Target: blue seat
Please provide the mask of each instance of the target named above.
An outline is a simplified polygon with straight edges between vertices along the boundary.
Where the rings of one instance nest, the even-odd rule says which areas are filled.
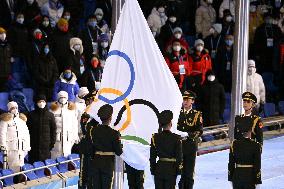
[[[274,103],[265,103],[264,106],[264,117],[269,117],[277,115],[276,114],[276,108]]]
[[[68,171],[68,163],[61,163],[63,164],[59,164],[57,167],[61,173],[64,173]],[[55,158],[57,159],[55,160],[59,163],[66,161],[67,161],[67,158],[62,156],[62,157]]]
[[[226,98],[225,108],[230,108],[231,106],[231,93],[225,93],[225,100]]]
[[[278,87],[275,86],[273,82],[274,82],[274,74],[271,72],[264,72],[262,75],[262,76],[266,90],[271,93],[276,93],[278,91]]]
[[[35,106],[34,105],[33,99],[34,93],[33,89],[29,88],[23,88],[22,91],[26,97],[28,106],[31,107]]]
[[[284,101],[279,101],[278,104],[278,109],[280,114],[283,115],[284,115]]]
[[[213,141],[215,139],[213,135],[204,135],[206,136],[202,136],[202,141],[204,142]]]
[[[231,109],[227,108],[224,110],[223,116],[224,122],[225,123],[229,123],[231,114]]]
[[[27,154],[24,159],[24,163],[28,163],[29,161],[29,155]]]
[[[26,177],[27,175],[28,180],[34,180],[38,179],[38,176],[34,173],[36,172],[33,171],[25,173]],[[25,164],[22,168],[23,171],[25,171],[34,169],[34,166],[30,164]]]
[[[5,92],[1,92],[0,95],[0,100],[1,98],[0,103],[0,109],[7,111],[7,106],[9,95],[9,93]]]
[[[51,175],[52,175],[56,174],[60,172],[57,168],[56,166],[52,166],[48,168],[51,170]],[[48,159],[46,160],[45,161],[45,165],[49,165],[56,164],[56,161],[53,159]]]
[[[80,157],[79,154],[70,154],[68,157],[69,160],[73,160],[73,164],[74,163],[76,167],[74,168],[79,169],[80,167],[80,160],[74,160],[72,159],[76,159]]]
[[[44,168],[42,169],[36,170],[35,173],[39,179],[40,178],[41,178],[46,176],[44,172]],[[34,168],[38,168],[46,166],[45,165],[43,162],[39,161],[33,163]]]
[[[15,177],[9,177],[5,179],[3,179],[3,182],[4,186],[10,186],[14,184],[14,180],[12,179]],[[14,173],[13,170],[9,169],[5,169],[1,170],[2,177],[3,176],[5,176],[10,175]]]

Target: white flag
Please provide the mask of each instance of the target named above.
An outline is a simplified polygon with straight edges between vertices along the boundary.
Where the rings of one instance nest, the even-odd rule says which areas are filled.
[[[135,168],[141,170],[145,169],[149,162],[149,145],[151,140],[152,134],[158,132],[158,123],[157,114],[162,111],[167,109],[173,111],[174,115],[173,124],[173,131],[176,131],[176,125],[182,103],[182,97],[177,84],[162,55],[149,28],[137,1],[138,0],[127,0],[124,5],[119,20],[105,65],[100,89],[97,102],[93,103],[89,113],[93,117],[97,118],[97,111],[101,105],[106,103],[111,104],[114,108],[113,120],[114,128],[120,131],[122,136],[124,148],[123,158],[126,163]]]

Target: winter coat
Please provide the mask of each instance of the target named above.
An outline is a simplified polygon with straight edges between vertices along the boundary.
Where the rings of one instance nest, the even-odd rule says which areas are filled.
[[[26,6],[25,6],[23,11],[25,20],[25,24],[27,25],[29,29],[32,29],[38,25],[38,24],[41,20],[40,9],[38,5],[37,1],[34,1],[32,5],[30,5],[27,3],[26,2]]]
[[[12,11],[14,14],[20,11],[22,11],[23,3],[27,2],[26,1],[18,0],[12,0],[14,1],[14,5],[13,7],[9,7],[8,3],[7,5],[7,0],[1,0],[0,3],[0,26],[5,28],[9,28],[11,24],[13,19],[12,16]]]
[[[262,17],[260,13],[256,12],[257,13],[250,13],[249,18],[249,44],[253,44],[256,30],[260,25],[264,22]]]
[[[167,17],[166,15],[162,17],[160,15],[157,9],[156,8],[155,6],[152,10],[151,14],[148,16],[147,21],[149,26],[152,32],[153,31],[157,31],[157,34],[160,34],[160,31],[163,25],[165,25],[166,21],[167,21]]]
[[[35,61],[42,51],[45,43],[44,39],[38,40],[33,38],[29,44],[29,47],[28,47],[30,50],[28,60],[30,66],[30,70],[33,70],[35,65],[38,62],[35,62]]]
[[[262,76],[257,73],[255,68],[254,67],[251,75],[248,74],[247,77],[247,91],[253,93],[257,98],[257,105],[261,103],[262,104],[266,103],[265,102],[265,86],[263,81]]]
[[[102,77],[103,71],[102,67],[98,67],[95,69],[91,68],[85,71],[83,75],[82,76],[81,82],[81,86],[85,86],[87,87],[89,91],[93,91],[96,90],[96,86],[95,88],[96,82],[100,82]]]
[[[109,29],[110,30],[106,21],[104,20],[100,20],[102,21],[97,22],[97,26],[99,27],[101,32],[104,33],[109,33]]]
[[[66,63],[67,58],[68,60],[68,55],[70,55],[69,51],[70,49],[69,42],[72,37],[70,33],[68,32],[63,32],[58,29],[56,29],[53,34],[51,38],[51,46],[52,52],[56,60],[58,66],[58,70],[60,73],[64,71]]]
[[[8,79],[8,77],[11,71],[11,62],[10,64],[11,53],[12,53],[10,44],[6,41],[2,42],[0,42],[0,74],[0,78],[3,79]]]
[[[55,58],[53,57],[51,53],[50,53],[46,55],[44,53],[40,53],[42,54],[35,60],[34,65],[34,69],[33,71],[35,79],[36,86],[36,90],[38,94],[43,94],[47,97],[47,101],[52,101],[52,98],[54,86],[55,83],[58,78],[58,70]]]
[[[204,126],[210,126],[214,125],[219,124],[223,116],[225,105],[225,93],[224,88],[215,78],[215,81],[211,82],[207,80],[203,86],[202,86],[200,96],[201,109],[203,114]]]
[[[223,18],[223,11],[227,9],[229,9],[231,14],[233,17],[234,19],[235,15],[235,0],[223,0],[223,1],[220,6],[219,11],[219,17],[222,18]]]
[[[52,27],[56,27],[55,26],[58,21],[62,16],[64,9],[63,5],[59,2],[59,1],[55,4],[49,0],[49,1],[42,5],[44,6],[41,7],[41,11],[42,15],[46,15],[49,16],[50,20],[50,23]]]
[[[208,50],[209,52],[209,54],[212,60],[215,60],[216,58],[217,53],[220,48],[221,48],[223,43],[224,43],[224,39],[222,35],[219,34],[215,36],[212,33],[211,35],[205,38],[204,43],[204,48]]]
[[[53,99],[54,101],[57,100],[57,94],[61,91],[66,91],[68,94],[68,101],[70,101],[74,102],[75,98],[78,93],[79,89],[79,85],[78,85],[76,76],[73,72],[72,75],[72,77],[70,81],[67,81],[63,76],[63,72],[60,76],[59,80],[56,81],[54,86],[53,95]]]
[[[16,172],[20,171],[20,167],[24,165],[24,159],[30,149],[31,149],[30,144],[30,136],[28,128],[26,124],[27,119],[25,115],[23,114],[19,114],[19,116],[14,117],[14,115],[10,113],[5,113],[0,116],[0,146],[4,146],[7,150],[8,160],[8,167],[14,171]]]
[[[54,114],[56,126],[56,140],[53,148],[51,151],[51,158],[55,159],[56,158],[61,156],[65,156],[65,157],[71,154],[71,149],[75,142],[77,143],[79,141],[78,132],[78,121],[76,115],[76,111],[75,104],[71,102],[67,103],[69,104],[62,105],[57,102],[53,102],[51,105],[51,112]]]
[[[76,108],[76,112],[78,123],[78,134],[81,139],[83,135],[81,128],[81,117],[82,115],[85,111],[86,107],[85,100],[80,98],[77,96],[76,95],[75,104]]]
[[[200,1],[201,5],[196,11],[195,21],[196,33],[201,34],[202,34],[202,37],[205,38],[210,35],[210,33],[209,31],[211,27],[216,21],[216,13],[213,7],[204,2],[204,0],[202,0]]]
[[[51,157],[50,152],[50,151],[53,147],[55,143],[56,131],[56,125],[54,115],[50,112],[48,110],[46,106],[44,109],[41,109],[36,106],[35,110],[31,112],[28,114],[28,118],[27,125],[28,125],[31,137],[31,150],[29,153],[29,159],[31,163],[37,161],[43,161],[50,158]]]
[[[170,40],[169,39],[173,36],[173,31],[175,27],[178,27],[177,23],[172,23],[168,20],[167,20],[165,25],[161,27],[161,31],[159,37],[158,35],[158,39],[160,43],[161,44],[159,44],[162,49],[164,49],[166,45],[166,42]]]

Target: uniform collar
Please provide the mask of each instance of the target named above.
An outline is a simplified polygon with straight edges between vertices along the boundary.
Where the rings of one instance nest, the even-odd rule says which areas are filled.
[[[191,108],[187,110],[184,108],[183,109],[184,113],[188,114],[192,109],[193,108]]]

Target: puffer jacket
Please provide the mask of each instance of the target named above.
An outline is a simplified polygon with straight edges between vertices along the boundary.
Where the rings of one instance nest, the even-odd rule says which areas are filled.
[[[254,67],[250,76],[248,73],[247,78],[247,91],[248,91],[254,94],[257,98],[257,105],[261,103],[265,103],[265,86],[263,81],[262,76],[257,73],[255,68]]]
[[[202,37],[205,38],[210,35],[210,33],[209,31],[211,27],[216,21],[216,12],[214,8],[210,5],[209,5],[202,0],[200,2],[201,6],[196,10],[195,27],[196,25],[196,33],[201,34],[202,34]]]
[[[152,32],[153,31],[157,31],[157,34],[159,34],[162,26],[165,25],[165,24],[167,20],[167,16],[165,16],[161,17],[159,14],[158,10],[154,7],[152,10],[151,14],[148,17],[147,21],[149,26]]]
[[[0,73],[0,78],[4,78],[8,79],[9,73],[10,75],[11,67],[10,59],[11,57],[11,47],[6,41],[4,42],[0,42]]]

